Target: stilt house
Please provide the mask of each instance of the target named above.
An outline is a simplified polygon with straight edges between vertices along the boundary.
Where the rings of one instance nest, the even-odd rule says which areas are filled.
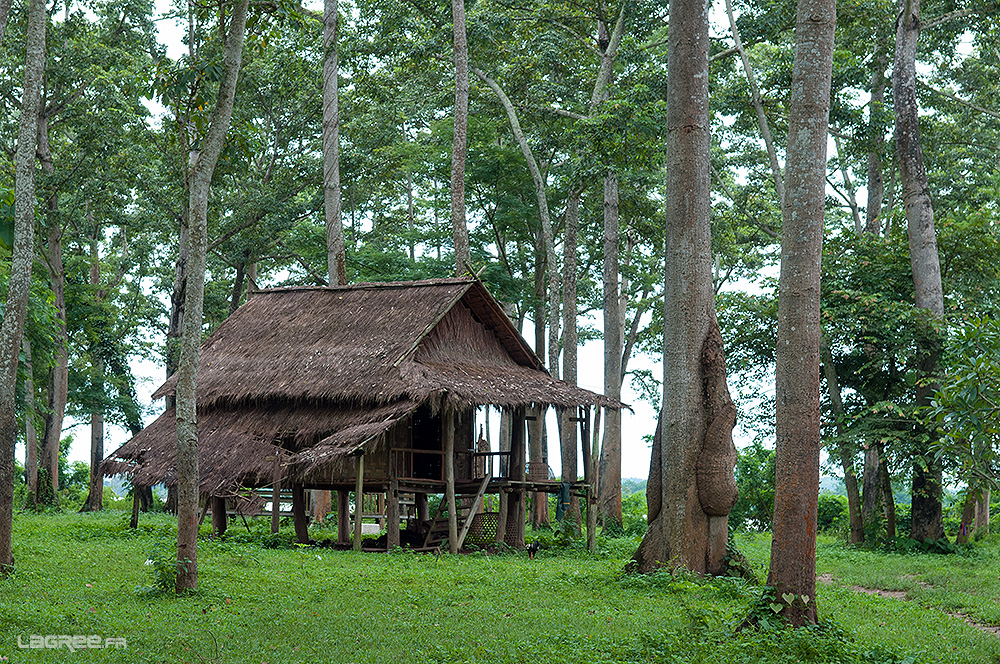
[[[476,279],[452,278],[412,282],[370,283],[324,288],[283,288],[255,293],[202,344],[197,393],[201,494],[213,507],[213,522],[225,528],[225,500],[232,502],[247,489],[272,491],[276,510],[280,488],[292,489],[292,507],[299,539],[308,539],[304,491],[312,489],[337,491],[340,540],[346,543],[349,532],[349,491],[355,491],[354,546],[360,547],[363,494],[382,494],[388,547],[399,545],[402,523],[423,523],[426,547],[448,542],[455,551],[469,538],[523,545],[527,493],[566,491],[543,464],[525,464],[525,419],[550,407],[567,412],[580,427],[586,478],[568,488],[579,496],[593,497],[589,424],[591,407],[621,408],[621,404],[551,377],[487,289]],[[176,485],[175,413],[171,408],[103,462],[104,473],[127,475],[135,486]],[[509,424],[510,437],[489,447],[474,431],[476,410],[485,407],[500,409]],[[154,392],[154,399],[174,394],[176,375]],[[429,514],[428,495],[443,494],[441,513]]]

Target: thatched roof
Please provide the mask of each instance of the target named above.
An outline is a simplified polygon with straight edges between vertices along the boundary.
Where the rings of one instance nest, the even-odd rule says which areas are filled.
[[[422,405],[436,411],[443,408],[466,409],[481,405],[508,407],[547,405],[566,408],[587,405],[622,407],[603,396],[552,378],[483,285],[476,279],[439,279],[323,288],[287,288],[256,293],[203,343],[198,373],[199,453],[202,492],[216,494],[238,484],[265,486],[273,480],[277,455],[282,475],[302,479],[326,464],[343,462],[352,455],[378,448],[387,429]],[[138,485],[176,482],[175,416],[171,409],[103,462],[104,473],[130,475]],[[154,392],[156,399],[175,392],[176,375]]]
[[[506,407],[540,404],[568,407],[583,405],[617,405],[600,395],[551,378],[493,298],[479,281],[470,279],[441,279],[424,281],[362,284],[341,287],[278,289],[256,293],[203,343],[198,374],[198,409],[266,403],[270,401],[331,401],[346,404],[388,404],[406,398],[439,407],[447,404],[462,408],[489,404]],[[176,375],[153,393],[156,399],[175,392]]]

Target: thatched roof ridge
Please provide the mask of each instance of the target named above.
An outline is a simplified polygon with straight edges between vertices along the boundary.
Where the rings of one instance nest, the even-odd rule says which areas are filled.
[[[516,406],[536,403],[567,407],[588,404],[615,405],[599,395],[552,380],[495,299],[478,280],[457,278],[331,287],[285,288],[259,292],[220,326],[203,344],[199,369],[198,409],[263,405],[273,400],[302,402],[325,401],[353,406],[385,404],[408,398],[435,404]],[[456,317],[460,311],[462,330],[452,333],[447,346],[433,351],[431,363],[465,365],[463,371],[429,371],[422,365],[443,321]],[[478,349],[497,349],[486,356],[467,358],[465,333],[488,337],[480,340]],[[177,378],[172,377],[153,394],[155,399],[174,392]],[[481,390],[471,379],[474,375],[486,378]],[[433,383],[420,383],[421,376],[435,376]],[[453,386],[447,382],[450,375],[459,380]]]

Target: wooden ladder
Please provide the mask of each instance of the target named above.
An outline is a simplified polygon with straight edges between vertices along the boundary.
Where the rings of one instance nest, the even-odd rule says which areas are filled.
[[[473,519],[481,507],[486,490],[492,478],[491,474],[487,476],[483,480],[476,494],[456,494],[457,520],[459,532],[457,548],[461,548],[472,524]],[[423,544],[424,548],[431,548],[439,546],[448,540],[448,525],[449,521],[447,513],[448,502],[445,497],[441,502]]]

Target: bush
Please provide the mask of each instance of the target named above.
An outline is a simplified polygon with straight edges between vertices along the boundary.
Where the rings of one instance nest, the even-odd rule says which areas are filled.
[[[823,532],[836,533],[845,532],[849,525],[849,512],[848,501],[846,497],[834,494],[820,494],[818,504],[818,531]]]

